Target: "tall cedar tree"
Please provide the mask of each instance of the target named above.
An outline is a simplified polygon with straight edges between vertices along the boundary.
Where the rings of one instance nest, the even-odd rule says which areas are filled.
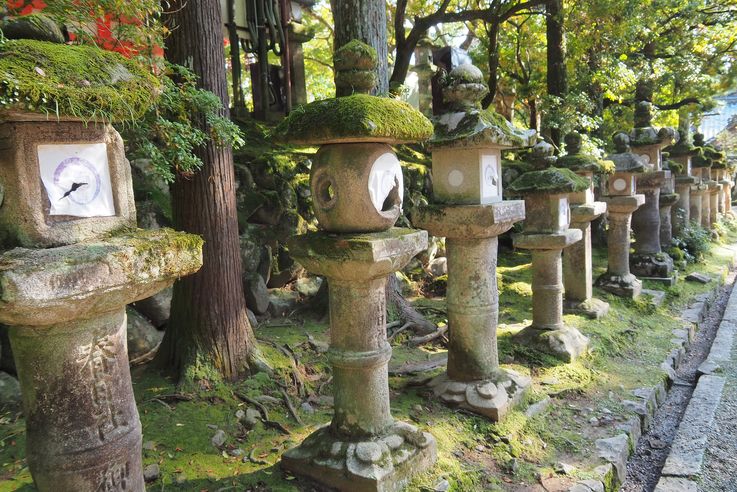
[[[566,97],[568,90],[568,86],[566,66],[566,42],[565,37],[563,4],[562,0],[548,0],[546,7],[547,68],[547,88],[548,94],[562,98]],[[556,147],[560,148],[562,140],[561,131],[557,128],[551,128],[551,139]]]
[[[182,382],[201,378],[213,369],[226,379],[232,380],[248,373],[250,357],[254,351],[255,341],[248,319],[241,277],[242,264],[240,259],[233,156],[231,147],[218,147],[210,141],[197,152],[204,164],[200,172],[188,177],[178,176],[172,187],[174,226],[179,229],[204,237],[204,266],[199,273],[175,283],[170,321],[156,360],[160,365],[174,371]],[[229,105],[225,69],[220,0],[164,0],[164,20],[171,34],[165,39],[166,57],[170,62],[188,67],[198,76],[200,87],[216,94],[222,99],[226,118]]]

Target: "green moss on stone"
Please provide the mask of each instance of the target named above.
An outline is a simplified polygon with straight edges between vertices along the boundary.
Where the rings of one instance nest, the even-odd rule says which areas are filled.
[[[408,104],[398,100],[361,94],[314,102],[296,109],[274,129],[273,136],[279,140],[298,145],[313,145],[351,141],[355,142],[388,141],[397,143],[427,140],[432,133],[432,125],[427,118]]]
[[[556,163],[557,167],[569,169],[575,172],[590,171],[597,173],[605,173],[613,171],[614,165],[611,161],[603,161],[592,156],[583,154],[568,154],[557,159]]]
[[[684,170],[684,169],[683,165],[676,161],[668,159],[664,163],[666,168],[677,174],[683,174]]]
[[[371,46],[358,40],[354,39],[336,50],[333,57],[334,65],[336,70],[374,70],[378,63],[378,58],[377,51]]]
[[[93,46],[69,45],[24,39],[6,41],[0,45],[0,108],[8,110],[39,112],[60,116],[77,117],[87,121],[96,120],[119,122],[133,120],[142,116],[154,102],[159,92],[159,81],[143,67],[117,53],[103,50]]]
[[[567,193],[584,191],[589,188],[590,184],[588,180],[577,175],[569,169],[564,169],[552,167],[547,169],[525,173],[509,185],[508,189],[513,192],[521,194],[534,193]]]
[[[462,112],[445,114],[434,120],[435,130],[430,142],[433,147],[486,145],[490,144],[514,147],[521,147],[530,145],[534,134],[516,127],[492,109],[485,110],[471,110],[460,116]]]
[[[0,29],[7,39],[31,39],[56,43],[64,43],[65,39],[61,29],[55,21],[47,16],[39,13],[35,13],[18,17],[12,17],[4,19],[0,23]]]

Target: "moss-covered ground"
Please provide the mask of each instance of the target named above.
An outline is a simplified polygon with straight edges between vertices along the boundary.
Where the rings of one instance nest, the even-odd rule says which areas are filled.
[[[534,383],[523,405],[498,424],[446,407],[430,399],[422,383],[442,369],[390,377],[393,415],[431,431],[438,441],[438,464],[412,481],[409,491],[431,490],[442,480],[447,480],[455,491],[495,490],[542,490],[541,484],[553,491],[586,474],[596,463],[594,440],[617,434],[616,426],[631,417],[622,405],[634,389],[652,385],[664,377],[658,367],[671,349],[671,331],[683,325],[677,316],[693,297],[716,286],[684,282],[685,273],[696,270],[717,277],[723,275],[736,253],[737,233],[726,232],[722,245],[713,245],[703,262],[687,267],[661,307],[656,307],[646,298],[629,302],[596,290],[595,295],[611,304],[610,315],[596,322],[566,315],[566,322],[591,337],[594,353],[568,366],[514,344],[510,335],[529,320],[531,296],[529,254],[502,250],[499,257],[500,301],[499,353],[504,366],[532,375]],[[235,385],[204,381],[196,394],[181,394],[173,382],[144,367],[133,368],[133,381],[144,433],[144,465],[159,463],[162,477],[148,485],[148,490],[235,491],[291,491],[312,489],[278,468],[279,456],[331,418],[331,381],[324,351],[328,327],[322,322],[296,316],[290,319],[272,320],[256,329],[261,349],[275,374],[262,373]],[[0,491],[33,490],[24,457],[23,419],[9,412],[0,415]],[[391,367],[395,369],[441,357],[445,349],[442,340],[420,348],[408,348],[405,332],[394,339],[395,349]],[[267,410],[269,423],[260,422],[250,429],[235,416],[237,411],[256,407],[255,401]],[[443,298],[419,298],[415,306],[437,322],[445,320]],[[539,415],[529,419],[524,412],[527,405],[551,396],[551,405]],[[603,272],[606,263],[605,250],[595,250],[595,276]],[[571,476],[557,475],[554,468],[562,461],[577,467]],[[219,429],[228,436],[223,447],[215,447],[210,440]],[[302,423],[297,422],[284,403],[286,393]]]

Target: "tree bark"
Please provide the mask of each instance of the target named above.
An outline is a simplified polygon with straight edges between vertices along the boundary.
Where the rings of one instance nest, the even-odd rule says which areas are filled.
[[[387,94],[389,86],[388,59],[387,16],[385,1],[381,0],[355,0],[351,1],[339,0],[331,0],[331,4],[334,21],[334,49],[338,49],[352,40],[357,39],[375,48],[378,56],[378,65],[377,69],[378,83],[373,94]],[[350,87],[337,90],[337,97],[350,95]]]
[[[172,187],[174,226],[179,229],[204,237],[204,265],[200,272],[177,282],[174,287],[170,322],[157,357],[158,364],[174,372],[181,379],[197,378],[212,368],[229,381],[247,374],[254,338],[248,319],[242,283],[232,148],[217,147],[210,142],[199,149],[198,154],[204,163],[203,169],[191,177],[178,176]],[[221,20],[221,8],[218,0],[178,0],[168,2],[165,20],[171,33],[166,40],[166,56],[169,61],[186,66],[199,75],[199,86],[216,94],[223,102],[226,117],[229,108]]]
[[[547,86],[548,94],[564,98],[568,91],[568,86],[566,68],[566,46],[564,28],[564,20],[562,0],[547,0],[546,7],[547,69]],[[551,138],[555,147],[560,148],[562,137],[560,130],[556,128],[550,128]]]
[[[500,60],[499,58],[498,37],[501,24],[501,19],[496,18],[485,24],[489,42],[488,55],[488,61],[489,75],[488,82],[489,92],[482,101],[482,107],[487,108],[493,103],[497,90],[499,64]]]

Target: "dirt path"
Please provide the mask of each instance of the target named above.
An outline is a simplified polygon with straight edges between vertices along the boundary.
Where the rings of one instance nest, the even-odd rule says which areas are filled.
[[[696,370],[708,354],[720,322],[733,285],[734,274],[730,274],[727,284],[720,288],[718,296],[711,305],[705,320],[701,323],[695,339],[677,373],[679,380],[671,389],[664,404],[657,410],[650,429],[641,437],[635,452],[628,463],[626,480],[620,491],[625,492],[651,492],[656,486],[680,421],[687,406],[696,382]]]

